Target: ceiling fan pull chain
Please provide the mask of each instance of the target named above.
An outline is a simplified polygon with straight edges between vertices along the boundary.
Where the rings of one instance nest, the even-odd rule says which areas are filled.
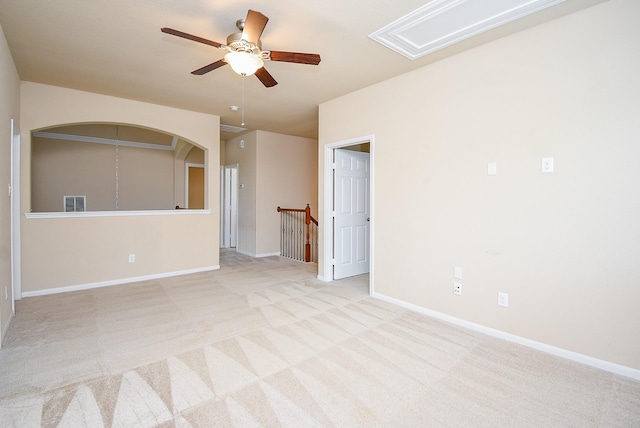
[[[242,115],[241,126],[245,126],[245,79],[246,75],[242,73]]]
[[[118,211],[119,207],[119,143],[119,128],[116,124],[116,134],[115,157],[115,210]]]

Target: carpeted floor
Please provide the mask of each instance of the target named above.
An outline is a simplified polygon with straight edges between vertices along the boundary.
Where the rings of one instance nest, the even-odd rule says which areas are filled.
[[[615,375],[452,326],[368,297],[367,275],[325,284],[315,279],[316,267],[276,257],[252,259],[227,250],[221,253],[221,269],[217,271],[106,288],[25,299],[17,302],[17,313],[0,354],[0,426],[33,427],[159,426],[164,427],[284,426],[389,427],[640,427],[640,382]]]

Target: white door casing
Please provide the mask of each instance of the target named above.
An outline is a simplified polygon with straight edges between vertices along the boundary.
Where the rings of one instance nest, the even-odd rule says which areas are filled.
[[[237,233],[238,227],[237,223],[238,217],[238,164],[224,166],[223,183],[223,208],[221,211],[223,218],[222,247],[225,248],[237,247]]]
[[[335,149],[334,203],[334,271],[333,278],[338,279],[368,273],[370,268],[370,247],[369,243],[370,235],[370,204],[369,195],[370,155],[366,153],[341,149]]]
[[[21,256],[20,221],[21,217],[20,198],[20,133],[18,125],[13,118],[11,121],[11,188],[10,202],[11,206],[11,273],[12,289],[12,310],[15,314],[15,300],[20,300],[22,295],[21,290]]]

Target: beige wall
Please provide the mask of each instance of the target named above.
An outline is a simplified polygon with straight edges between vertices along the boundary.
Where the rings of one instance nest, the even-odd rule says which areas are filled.
[[[68,141],[53,140],[38,138],[33,138],[31,146],[31,212],[50,212],[63,211],[63,195],[87,195],[87,210],[93,211],[106,210],[115,210],[115,181],[114,177],[115,165],[115,146]]]
[[[374,292],[453,317],[602,360],[640,370],[640,167],[640,58],[638,54],[640,3],[634,0],[614,0],[482,46],[327,103],[320,106],[320,203],[323,195],[324,145],[365,135],[374,135],[374,266]],[[463,267],[463,296],[453,295],[453,266]],[[541,174],[541,157],[555,158],[555,173]],[[497,291],[509,292],[509,308],[497,307]],[[497,176],[487,176],[488,162],[497,162]]]
[[[118,210],[153,210],[174,209],[174,155],[172,151],[153,150],[128,147],[119,147],[118,173],[119,177],[118,198]]]
[[[310,204],[313,216],[317,218],[317,140],[272,133],[264,131],[258,131],[257,158],[257,179],[256,228],[257,232],[256,247],[256,254],[280,254],[280,215],[276,210],[278,206],[285,208],[305,208],[306,204]]]
[[[203,150],[197,147],[192,147],[192,148],[188,153],[187,157],[185,158],[185,162],[189,163],[200,164],[204,164],[205,162],[205,158],[204,156],[205,154]],[[215,164],[214,169],[218,166],[216,165]]]
[[[22,221],[22,292],[37,293],[58,288],[179,272],[212,268],[219,265],[219,213],[217,207],[219,187],[219,174],[213,173],[206,176],[206,200],[212,202],[211,212],[178,212],[174,210],[141,216],[105,217],[27,218]],[[206,149],[205,161],[209,165],[219,165],[219,117],[123,99],[28,82],[21,82],[21,128],[23,145],[22,150],[22,211],[28,213],[30,209],[30,135],[32,131],[62,124],[99,122],[126,123],[158,130],[180,137]],[[128,263],[128,254],[136,253],[136,263]]]
[[[220,143],[220,166],[227,165],[226,160],[226,140],[221,140]]]
[[[242,187],[238,192],[238,224],[237,251],[251,255],[256,255],[256,217],[257,185],[256,173],[257,169],[257,148],[256,144],[257,132],[250,132],[240,137],[232,138],[226,142],[225,155],[226,165],[238,164],[238,180]],[[244,148],[239,147],[239,140],[244,140]]]
[[[124,211],[133,210],[157,210],[174,208],[174,151],[148,149],[81,142],[33,138],[32,145],[31,207],[33,212],[63,212],[63,195],[85,195],[87,199],[87,211],[116,210]],[[118,159],[117,172],[118,203],[116,207],[116,155]]]
[[[1,27],[0,28],[0,181],[2,187],[11,182],[11,127],[10,123],[12,118],[19,122],[20,97],[19,93],[20,83],[18,74]],[[0,207],[0,347],[9,324],[9,320],[12,314],[11,257],[11,222],[10,199],[7,192],[2,192],[2,200]],[[5,289],[8,293],[5,299]]]
[[[238,243],[238,251],[254,256],[272,255],[280,253],[279,216],[276,210],[278,206],[290,208],[304,208],[308,202],[312,208],[312,213],[317,219],[317,144],[317,140],[262,131],[256,131],[228,140],[226,146],[226,165],[239,163],[239,182],[245,186],[239,190]],[[239,140],[244,140],[244,149],[239,147]]]

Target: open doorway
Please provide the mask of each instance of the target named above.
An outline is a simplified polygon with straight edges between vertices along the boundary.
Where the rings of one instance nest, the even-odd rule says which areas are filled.
[[[205,187],[205,165],[203,164],[185,163],[185,208],[194,209],[204,209],[205,207],[204,199]]]
[[[326,225],[324,229],[324,267],[320,275],[324,280],[329,281],[369,272],[369,292],[373,293],[373,273],[371,269],[373,258],[373,202],[374,186],[373,179],[374,149],[374,136],[365,136],[353,139],[332,143],[325,146],[324,181],[324,216]]]
[[[235,248],[237,245],[238,221],[238,191],[239,187],[238,180],[238,163],[221,167],[221,231],[220,236],[221,240],[220,245],[221,248]]]

